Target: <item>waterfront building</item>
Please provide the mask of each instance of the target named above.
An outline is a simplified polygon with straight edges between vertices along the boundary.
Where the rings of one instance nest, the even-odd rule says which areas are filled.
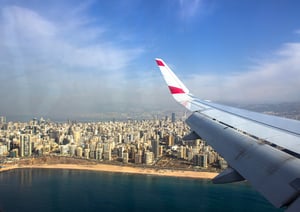
[[[0,156],[3,156],[8,154],[7,147],[7,145],[1,144],[0,145]]]
[[[31,156],[32,151],[32,147],[30,139],[31,138],[30,135],[20,135],[19,138],[19,156],[22,157],[27,156]]]
[[[159,145],[159,156],[162,156],[163,154],[164,147],[161,145]]]
[[[208,164],[211,164],[216,162],[216,157],[217,159],[216,154],[217,156],[216,152],[210,151],[207,152],[208,158]]]
[[[103,148],[103,159],[109,161],[112,159],[112,155],[111,152],[113,148],[112,147],[111,143],[104,143]]]
[[[183,159],[187,159],[187,148],[184,146],[179,146],[179,148],[177,150],[177,158]]]
[[[194,157],[194,164],[197,166],[204,167],[202,168],[207,168],[208,163],[207,162],[207,154],[199,153],[200,154],[196,154]]]
[[[9,152],[9,156],[13,158],[14,158],[18,157],[19,153],[18,154],[19,150],[17,149],[13,149]]]
[[[68,155],[69,153],[69,145],[60,145],[60,154],[64,155]]]
[[[78,157],[82,157],[83,152],[82,147],[77,147],[76,150],[76,156]]]
[[[109,161],[113,160],[112,159],[112,156],[111,151],[104,151],[103,155],[103,159]]]
[[[153,154],[154,152],[154,158],[156,159],[160,156],[159,153],[159,140],[153,139],[152,139],[151,143],[152,149]]]
[[[125,150],[123,153],[123,161],[124,163],[128,163],[129,157],[129,155],[127,151]]]
[[[131,146],[129,152],[129,159],[133,161],[135,160],[136,151],[136,147],[135,146]]]
[[[118,147],[118,156],[119,158],[123,158],[124,147],[123,146],[119,146],[121,147]]]
[[[45,144],[41,146],[43,147],[42,150],[42,154],[44,155],[45,154],[49,154],[51,150],[50,145],[49,144]]]
[[[219,161],[219,165],[221,169],[226,169],[228,166],[227,162],[222,158],[220,156]]]
[[[192,148],[188,148],[187,153],[187,160],[189,161],[193,160],[194,156],[194,153]]]
[[[154,156],[153,152],[147,151],[145,153],[145,164],[149,165],[153,163]]]
[[[70,156],[75,156],[76,146],[77,148],[77,146],[73,144],[74,145],[69,145],[69,152]]]
[[[92,123],[78,123],[74,122],[64,123],[57,123],[46,121],[38,121],[34,120],[27,123],[15,123],[11,122],[1,125],[0,136],[0,145],[7,145],[7,151],[1,146],[0,155],[6,154],[3,152],[9,152],[12,157],[20,156],[22,157],[31,156],[33,152],[37,155],[57,153],[67,156],[85,157],[86,159],[107,160],[118,160],[126,163],[130,162],[152,164],[154,160],[164,156],[168,157],[175,156],[181,159],[191,161],[199,153],[205,153],[207,158],[207,164],[216,163],[223,163],[221,158],[220,162],[217,153],[215,152],[201,140],[195,140],[193,147],[182,145],[182,137],[190,131],[185,122],[175,120],[175,112],[172,116],[171,121],[167,118],[164,120],[150,120],[122,122],[120,121]],[[195,159],[195,164],[202,164],[201,166],[205,167],[205,160],[205,155],[200,159]]]
[[[84,158],[89,159],[89,154],[90,150],[91,149],[87,148],[85,149],[84,150]]]
[[[97,147],[96,149],[96,153],[95,151],[96,155],[95,159],[98,160],[102,160],[103,158],[103,148]]]
[[[96,159],[96,152],[91,150],[91,148],[89,154],[89,159]]]
[[[142,152],[141,150],[138,150],[137,154],[135,154],[135,163],[140,164],[142,163],[142,155],[143,157]]]

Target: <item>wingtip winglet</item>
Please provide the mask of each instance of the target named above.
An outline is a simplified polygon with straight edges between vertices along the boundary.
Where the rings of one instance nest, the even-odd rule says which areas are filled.
[[[177,77],[167,65],[162,59],[158,58],[155,59],[155,60],[157,64],[160,69],[163,76],[169,88],[171,94],[184,94],[189,93],[188,89],[185,86]]]
[[[178,102],[188,109],[190,110],[191,106],[190,101],[189,91],[185,86],[178,78],[168,66],[162,59],[156,58],[155,60],[159,68],[166,83],[168,87],[170,92],[177,102]]]
[[[162,59],[157,58],[155,59],[158,66],[165,66],[165,65]]]

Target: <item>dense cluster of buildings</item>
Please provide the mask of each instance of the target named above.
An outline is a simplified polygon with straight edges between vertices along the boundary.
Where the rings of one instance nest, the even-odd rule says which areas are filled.
[[[158,119],[150,120],[139,120],[115,121],[91,123],[83,123],[71,122],[61,123],[46,121],[42,118],[40,120],[34,119],[27,123],[13,122],[6,122],[5,117],[0,117],[0,157],[5,158],[14,158],[35,157],[53,154],[63,156],[82,158],[101,161],[118,161],[125,163],[145,164],[150,165],[156,164],[162,157],[176,159],[186,161],[192,165],[206,168],[211,164],[225,168],[227,164],[212,148],[199,139],[185,142],[181,138],[189,132],[188,126],[181,120],[175,121],[175,115],[173,113],[170,121],[167,116],[163,121]]]

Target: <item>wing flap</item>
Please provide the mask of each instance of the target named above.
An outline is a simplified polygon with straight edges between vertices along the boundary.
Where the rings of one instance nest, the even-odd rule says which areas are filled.
[[[291,204],[291,200],[297,196],[298,192],[290,183],[292,182],[300,176],[300,160],[290,155],[268,145],[258,142],[254,138],[250,137],[224,125],[219,122],[209,119],[205,116],[195,111],[186,121],[193,131],[210,144],[219,154],[223,156],[226,161],[243,177],[249,181],[251,185],[264,195],[269,201],[277,207],[282,207]]]
[[[196,111],[207,116],[209,118],[214,119],[222,123],[226,123],[226,125],[234,128],[242,132],[259,139],[264,140],[295,153],[300,154],[300,122],[295,120],[287,119],[281,117],[277,117],[245,110],[222,105],[197,99],[196,97],[191,97],[189,103],[191,111]]]
[[[258,119],[254,120],[251,118],[250,120],[248,116],[242,116],[230,113],[220,110],[213,108],[209,110],[199,111],[201,113],[212,119],[216,119],[216,120],[234,128],[242,132],[246,133],[250,135],[269,142],[276,145],[289,150],[298,154],[300,154],[300,136],[291,131],[287,131],[281,128],[274,126],[274,124],[267,124],[261,120]],[[264,116],[264,120],[268,118]]]

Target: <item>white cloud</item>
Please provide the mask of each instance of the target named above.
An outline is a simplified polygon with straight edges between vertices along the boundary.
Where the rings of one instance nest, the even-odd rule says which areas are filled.
[[[103,35],[108,29],[90,24],[93,20],[89,21],[87,17],[77,15],[78,18],[66,19],[59,22],[45,18],[42,14],[30,9],[14,6],[8,6],[1,9],[0,24],[0,58],[1,82],[0,97],[3,101],[0,110],[3,113],[37,114],[58,113],[56,114],[79,112],[88,112],[93,105],[101,105],[105,101],[112,103],[118,100],[117,89],[125,89],[119,86],[126,79],[127,65],[141,54],[144,50],[138,47],[124,48],[120,44],[116,45],[113,39],[106,39]]]
[[[2,7],[0,19],[0,72],[0,100],[0,113],[10,113],[46,115],[60,114],[71,115],[98,113],[103,110],[122,110],[140,108],[154,108],[154,106],[165,108],[176,105],[157,70],[146,71],[134,62],[145,50],[139,46],[123,47],[121,42],[110,37],[114,32],[108,27],[97,23],[95,19],[82,14],[91,3],[87,3],[79,6],[60,20],[46,16],[40,11],[14,6]],[[194,94],[207,99],[222,101],[262,102],[267,101],[299,101],[300,79],[299,69],[300,65],[300,43],[287,43],[269,58],[261,60],[244,72],[223,75],[219,74],[189,76],[184,82]],[[182,15],[189,19],[194,19],[204,8],[203,1],[181,1]],[[137,70],[129,70],[129,67]]]
[[[260,102],[258,103],[269,102],[291,102],[300,101],[300,97],[299,93],[300,89],[300,43],[287,43],[281,47],[281,48],[268,58],[262,60],[243,72],[219,75],[214,74],[202,76],[201,75],[191,76],[187,81],[187,83],[191,84],[193,91],[197,91],[197,95],[198,95],[204,98],[219,101],[242,102],[251,103]]]
[[[101,35],[103,31],[98,28],[86,28],[79,26],[73,26],[70,31],[66,31],[65,24],[58,24],[47,20],[35,12],[31,10],[18,7],[7,7],[2,10],[3,16],[3,29],[1,35],[2,45],[10,48],[1,51],[15,50],[28,62],[32,62],[32,58],[27,57],[27,53],[39,58],[39,59],[51,61],[59,64],[73,67],[76,66],[90,67],[109,70],[120,69],[126,66],[128,62],[141,53],[142,49],[124,49],[117,47],[110,41],[101,40]],[[98,37],[98,43],[94,43],[83,46],[76,41],[81,41],[85,38],[83,34],[87,35],[86,40]],[[79,32],[80,38],[75,35]]]
[[[180,3],[181,15],[184,17],[191,17],[195,15],[201,2],[203,1],[199,0],[180,0],[179,3]]]
[[[198,0],[179,0],[179,15],[180,19],[186,22],[186,21],[190,21],[200,17],[198,16],[200,15],[202,16],[210,13],[213,9],[213,3],[212,1]]]
[[[300,34],[300,29],[296,30],[295,31],[296,34]]]

